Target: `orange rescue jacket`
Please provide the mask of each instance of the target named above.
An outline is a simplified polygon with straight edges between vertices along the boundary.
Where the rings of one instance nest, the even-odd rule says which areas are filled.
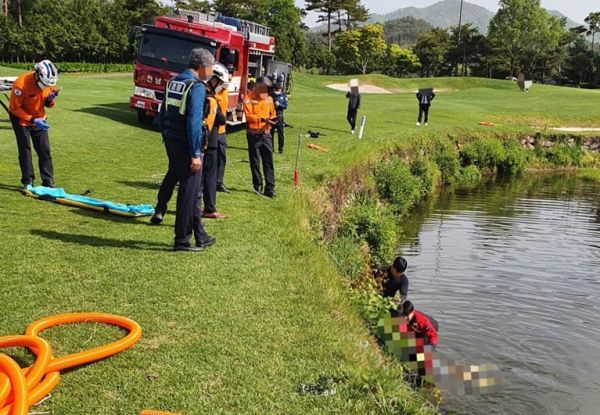
[[[272,119],[276,117],[275,107],[272,98],[269,96],[266,100],[261,100],[255,92],[251,92],[244,98],[244,109],[247,125],[247,129],[254,132],[270,132],[272,126],[267,122],[260,119]]]
[[[216,95],[217,101],[221,110],[222,114],[226,117],[229,103],[229,89],[225,89]],[[218,133],[221,134],[226,133],[226,125],[221,125],[219,128]]]
[[[37,84],[34,71],[32,71],[18,77],[14,83],[12,89],[9,108],[10,113],[19,118],[19,124],[22,126],[32,126],[34,119],[45,117],[45,107],[54,107],[54,102],[47,102],[47,98],[55,90],[51,88],[40,89]]]

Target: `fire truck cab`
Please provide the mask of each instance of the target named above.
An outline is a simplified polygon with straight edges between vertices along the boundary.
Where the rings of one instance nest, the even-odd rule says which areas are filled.
[[[130,108],[137,110],[139,122],[146,124],[152,123],[159,111],[163,101],[166,82],[187,67],[189,54],[192,49],[200,47],[207,49],[215,56],[217,62],[222,63],[230,71],[228,122],[233,125],[244,123],[244,118],[241,103],[246,90],[247,83],[250,79],[265,75],[283,82],[288,91],[291,85],[291,65],[274,61],[275,39],[270,35],[268,27],[244,20],[180,9],[176,9],[171,15],[157,17],[153,25],[144,25],[137,30],[141,35],[139,48],[134,73],[134,93],[130,100]]]

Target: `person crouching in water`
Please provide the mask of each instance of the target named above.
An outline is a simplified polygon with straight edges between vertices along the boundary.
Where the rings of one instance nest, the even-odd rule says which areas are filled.
[[[262,76],[257,79],[254,92],[249,92],[244,99],[244,103],[243,107],[247,123],[247,140],[250,165],[254,190],[260,195],[263,190],[263,179],[259,165],[262,159],[265,183],[264,196],[271,198],[275,198],[275,176],[273,158],[273,139],[271,133],[272,128],[276,123],[276,114],[273,100],[269,94],[269,89],[271,86],[271,82],[268,77]]]
[[[224,88],[224,84],[228,83],[229,77],[228,70],[222,64],[218,63],[213,66],[213,77],[206,83],[207,97],[207,104],[206,109],[207,115],[205,121],[208,136],[207,145],[204,155],[202,174],[202,194],[204,207],[202,217],[209,219],[218,219],[227,217],[224,214],[217,212],[216,203],[218,175],[218,161],[219,131],[227,124],[226,114],[223,113],[221,107],[218,102],[217,96]]]
[[[411,302],[407,300],[399,307],[402,316],[410,328],[417,333],[424,335],[426,345],[431,345],[434,351],[438,343],[438,324],[434,319],[416,310]]]
[[[418,120],[416,124],[417,126],[421,126],[422,119],[424,114],[424,120],[425,126],[428,126],[428,115],[432,100],[435,98],[435,93],[431,90],[427,91],[419,91],[416,95],[417,99],[419,102],[419,113]]]
[[[348,105],[347,120],[351,127],[351,134],[355,133],[358,114],[361,104],[361,96],[359,92],[349,92],[345,95],[348,100]]]
[[[409,282],[408,278],[405,274],[407,267],[407,262],[405,258],[397,256],[391,266],[385,266],[378,269],[374,270],[373,274],[376,280],[379,280],[381,285],[381,293],[384,298],[392,298],[398,306],[406,301],[408,294]],[[400,299],[395,299],[397,293],[400,293]],[[395,309],[393,314],[397,314]]]

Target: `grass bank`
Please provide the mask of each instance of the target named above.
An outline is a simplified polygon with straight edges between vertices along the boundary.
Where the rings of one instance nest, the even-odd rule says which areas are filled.
[[[329,205],[326,190],[341,176],[356,174],[402,148],[439,139],[451,146],[475,137],[501,137],[538,132],[529,125],[563,125],[594,126],[600,112],[595,92],[543,87],[522,95],[516,89],[475,84],[439,94],[432,109],[431,128],[419,129],[414,125],[416,100],[411,94],[364,96],[362,112],[369,118],[365,140],[359,141],[347,133],[345,94],[324,88],[324,83],[348,80],[298,75],[287,119],[298,128],[289,131],[285,155],[275,155],[279,197],[274,203],[252,195],[243,132],[232,133],[226,182],[235,192],[219,197],[219,206],[230,218],[206,225],[219,240],[217,245],[201,255],[176,255],[168,251],[172,236],[173,216],[160,228],[147,227],[145,221],[117,219],[25,198],[16,191],[19,175],[14,138],[8,124],[0,121],[0,209],[5,219],[0,225],[0,277],[4,283],[0,298],[6,316],[0,324],[0,334],[20,333],[30,321],[57,312],[93,310],[124,314],[138,321],[145,330],[142,342],[121,356],[67,373],[53,397],[39,409],[64,414],[104,414],[109,406],[114,413],[135,413],[145,407],[189,413],[283,413],[287,414],[356,413],[431,413],[430,409],[400,381],[398,366],[383,357],[365,326],[344,279],[314,231]],[[65,75],[60,82],[64,87],[57,108],[48,113],[57,183],[75,194],[92,187],[97,197],[132,203],[154,203],[158,183],[167,166],[159,135],[153,130],[140,128],[127,104],[132,87],[131,76]],[[58,329],[47,334],[59,355],[118,336],[116,331],[97,328]],[[302,186],[298,191],[291,184],[297,129],[321,131],[327,135],[314,142],[331,149],[324,154],[302,147],[300,171]],[[332,396],[299,393],[302,385],[313,385],[315,390],[336,388]],[[399,89],[412,87],[383,77],[371,83],[397,83]],[[482,120],[495,121],[502,125],[492,128],[477,125]],[[0,68],[0,76],[16,74],[16,70]]]

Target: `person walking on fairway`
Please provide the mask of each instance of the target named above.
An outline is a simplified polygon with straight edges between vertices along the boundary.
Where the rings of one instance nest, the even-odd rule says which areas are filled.
[[[277,82],[274,88],[272,97],[274,102],[276,113],[277,119],[275,127],[275,131],[278,137],[278,151],[281,155],[283,153],[285,140],[285,125],[284,112],[288,107],[288,100],[286,95],[283,89],[283,85],[281,82]]]
[[[345,95],[348,100],[347,120],[351,127],[351,134],[355,134],[358,112],[361,105],[361,96],[359,92],[349,92]]]
[[[260,195],[263,190],[263,180],[259,165],[262,159],[265,183],[264,196],[271,198],[275,198],[275,180],[273,158],[273,138],[271,134],[272,127],[276,124],[276,114],[273,100],[268,93],[271,86],[271,82],[268,77],[262,76],[257,79],[254,92],[249,92],[244,99],[244,112],[247,122],[247,140],[250,166],[252,175],[252,180],[255,191]]]
[[[58,69],[50,60],[44,60],[35,65],[34,71],[28,72],[18,77],[13,84],[9,107],[9,116],[16,138],[18,150],[18,158],[21,171],[21,189],[26,189],[28,185],[33,185],[35,174],[32,160],[31,143],[37,154],[42,186],[49,187],[54,187],[53,166],[50,148],[48,131],[50,127],[46,120],[45,108],[53,108],[60,90],[55,89],[58,78]]]
[[[169,161],[169,172],[173,173],[179,185],[177,200],[175,227],[174,251],[182,251],[199,252],[215,243],[216,239],[207,234],[201,221],[198,196],[201,189],[203,148],[206,138],[203,130],[206,89],[204,83],[210,79],[213,73],[214,57],[208,50],[201,48],[191,50],[188,68],[167,83],[164,100],[159,117],[159,123]],[[189,244],[193,233],[196,245]]]
[[[432,100],[435,98],[435,93],[431,90],[420,90],[416,95],[417,99],[419,103],[419,113],[418,120],[416,124],[417,126],[421,126],[422,119],[424,114],[424,120],[425,126],[428,126],[428,115]]]

